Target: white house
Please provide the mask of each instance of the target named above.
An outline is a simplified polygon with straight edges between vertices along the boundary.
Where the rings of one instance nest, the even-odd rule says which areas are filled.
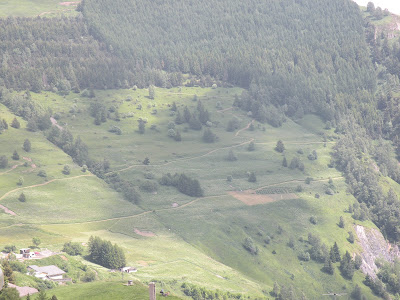
[[[119,271],[129,273],[137,272],[137,269],[132,267],[124,267],[119,269],[121,270]]]
[[[56,266],[52,265],[49,266],[39,267],[35,265],[30,265],[27,270],[30,270],[34,271],[34,276],[38,278],[52,280],[56,280],[63,279],[63,274],[65,274],[65,272]]]

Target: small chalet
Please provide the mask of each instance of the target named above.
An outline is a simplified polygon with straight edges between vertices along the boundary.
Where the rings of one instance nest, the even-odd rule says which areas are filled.
[[[27,269],[34,272],[34,276],[38,278],[50,280],[59,280],[63,279],[63,274],[65,274],[65,272],[56,266],[52,265],[49,266],[39,267],[35,265],[30,265]]]
[[[137,272],[137,269],[133,267],[124,267],[119,269],[121,270],[119,271],[129,273]]]
[[[27,258],[27,259],[35,257],[35,252],[33,252],[29,251],[32,249],[28,248],[23,248],[21,249],[20,250],[20,256],[21,254],[23,258]]]

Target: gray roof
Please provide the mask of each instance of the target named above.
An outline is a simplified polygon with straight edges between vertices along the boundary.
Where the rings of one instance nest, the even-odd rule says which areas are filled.
[[[52,265],[49,266],[39,267],[35,265],[31,265],[28,267],[34,270],[34,271],[42,273],[46,273],[48,276],[52,276],[65,274],[65,272],[56,266]]]

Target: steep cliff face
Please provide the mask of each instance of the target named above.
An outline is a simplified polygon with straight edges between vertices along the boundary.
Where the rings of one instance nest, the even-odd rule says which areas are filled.
[[[384,239],[383,235],[379,230],[375,229],[369,229],[359,225],[356,225],[356,231],[358,238],[359,242],[363,249],[363,252],[360,254],[363,260],[362,264],[361,269],[365,274],[368,274],[375,279],[378,269],[375,263],[376,258],[381,258],[387,261],[392,261],[396,258],[400,257],[400,253],[399,249],[397,245],[392,245]]]

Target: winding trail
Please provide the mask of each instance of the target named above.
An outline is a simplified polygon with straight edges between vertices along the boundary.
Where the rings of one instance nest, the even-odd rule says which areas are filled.
[[[34,185],[23,187],[17,188],[10,191],[6,193],[1,197],[0,196],[0,201],[12,193],[17,191],[22,190],[28,189],[41,186],[44,186],[53,182],[58,181],[70,180],[82,177],[91,177],[95,175],[91,174],[84,174],[86,175],[81,175],[72,177],[64,178],[53,179],[44,183]]]
[[[4,172],[0,173],[0,175],[3,175],[8,173],[17,168],[17,167],[22,165],[24,163],[21,163],[14,165],[8,170]]]

